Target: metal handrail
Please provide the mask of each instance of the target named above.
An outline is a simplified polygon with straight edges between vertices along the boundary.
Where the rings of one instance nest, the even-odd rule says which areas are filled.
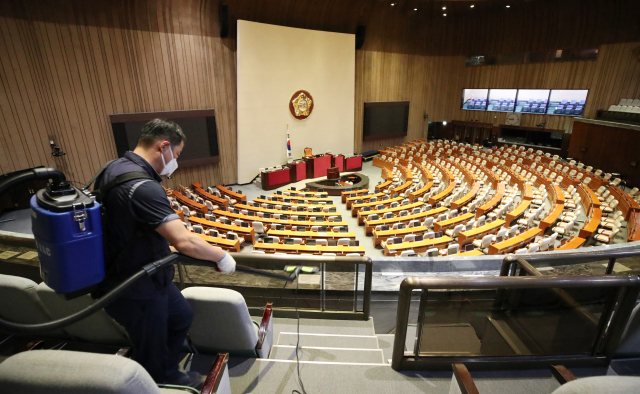
[[[321,278],[320,283],[320,293],[321,305],[320,310],[306,309],[299,311],[300,317],[368,320],[370,316],[371,293],[372,289],[373,263],[369,257],[363,257],[315,256],[311,258],[299,255],[273,255],[246,253],[230,253],[239,265],[264,268],[264,265],[270,265],[277,269],[281,269],[284,265],[307,266],[319,266]],[[354,307],[352,312],[338,311],[331,310],[326,307],[326,291],[325,280],[327,271],[339,271],[341,266],[353,269],[355,265]],[[362,311],[358,310],[359,279],[360,265],[365,265],[362,299]],[[295,317],[296,313],[288,308],[274,308],[274,315],[281,317]],[[181,264],[178,264],[178,271],[181,289],[185,287],[185,283]],[[197,264],[195,265],[208,266],[205,264]]]
[[[540,363],[563,362],[582,362],[601,363],[612,356],[621,337],[626,323],[640,293],[640,278],[636,276],[532,276],[507,277],[495,277],[466,278],[452,277],[409,277],[404,279],[400,286],[392,360],[392,367],[396,370],[435,368],[448,369],[452,362],[484,362],[488,365],[500,365],[504,367],[519,365],[533,366]],[[412,291],[422,290],[422,299],[426,299],[426,294],[429,290],[496,289],[572,288],[605,287],[618,287],[618,293],[608,311],[609,317],[606,322],[599,327],[598,344],[595,349],[602,352],[603,356],[595,353],[589,356],[561,356],[549,355],[541,356],[489,357],[421,357],[416,353],[405,355],[404,349],[406,341]],[[516,357],[520,357],[521,362],[515,363]],[[419,325],[418,332],[422,329]]]

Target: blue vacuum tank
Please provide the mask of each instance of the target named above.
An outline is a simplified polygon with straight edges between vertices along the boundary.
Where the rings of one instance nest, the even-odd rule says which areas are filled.
[[[40,263],[42,277],[45,283],[55,291],[62,294],[87,293],[96,285],[103,281],[105,274],[100,205],[81,191],[64,182],[60,184],[50,183],[46,188],[39,191],[30,200],[32,215],[32,229],[36,242]]]

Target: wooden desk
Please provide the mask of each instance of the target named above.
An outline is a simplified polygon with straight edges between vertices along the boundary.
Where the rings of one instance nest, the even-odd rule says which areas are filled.
[[[348,192],[346,191],[341,192],[341,200],[344,204],[351,195],[352,194],[356,194],[356,196],[359,196],[369,191],[368,189],[365,189],[361,190],[353,190]]]
[[[376,208],[374,207],[381,204],[388,208],[393,202],[400,204],[404,198],[402,197],[397,197],[382,201],[382,200],[374,202],[368,202],[357,204],[352,204],[351,209],[352,217],[356,217],[358,213],[363,207],[369,207]]]
[[[317,197],[309,197],[293,196],[279,195],[275,194],[271,194],[270,197],[275,197],[280,201],[284,201],[284,199],[290,199],[293,203],[294,201],[298,203],[302,202],[305,200],[309,201],[322,202],[324,202],[329,204],[333,204],[333,200],[331,198]]]
[[[230,219],[239,219],[245,221],[251,222],[255,221],[263,223],[276,224],[280,224],[291,227],[292,225],[299,226],[305,226],[309,230],[312,226],[329,225],[333,227],[339,226],[340,227],[344,226],[348,226],[347,221],[337,222],[320,222],[302,221],[280,220],[272,218],[261,218],[257,216],[250,216],[241,214],[237,214],[226,211],[216,210],[212,212],[218,217],[222,216],[226,217]]]
[[[359,199],[365,200],[369,199],[373,197],[380,199],[387,195],[384,193],[376,193],[371,195],[363,196],[347,197],[346,200],[346,205],[348,209],[351,209],[354,202]]]
[[[283,192],[289,193],[291,196],[298,195],[298,196],[303,195],[300,197],[304,197],[307,199],[306,195],[310,195],[308,196],[313,197],[317,194],[320,194],[322,198],[329,198],[327,192],[319,192],[301,191],[288,189]],[[365,191],[367,190],[362,190]]]
[[[375,187],[375,191],[386,190],[393,182],[392,180],[388,180],[382,183],[383,184],[377,185]]]
[[[181,205],[184,205],[195,211],[199,212],[203,214],[208,214],[208,209],[205,204],[201,204],[195,201],[191,200],[179,192],[175,190],[171,193]]]
[[[397,193],[401,193],[407,189],[412,185],[413,181],[411,180],[409,180],[402,185],[395,188],[391,190],[391,193],[390,193],[392,196]]]
[[[531,200],[523,200],[510,212],[508,212],[506,216],[506,220],[507,226],[510,226],[513,221],[514,221],[524,214],[524,212],[528,209],[531,204]]]
[[[192,183],[191,185],[196,193],[205,200],[208,200],[214,205],[229,207],[229,201],[223,198],[218,197],[208,192],[203,189],[201,184],[197,183]]]
[[[339,256],[343,256],[349,253],[357,253],[363,256],[365,252],[364,246],[350,247],[352,246],[326,246],[314,245],[316,246],[298,245],[270,244],[259,242],[253,245],[254,250],[262,250],[268,253],[273,253],[277,252],[293,254],[308,253],[320,255],[322,253],[335,253]]]
[[[290,202],[286,203],[282,201],[274,201],[258,198],[256,198],[252,201],[262,204],[280,205],[284,206],[297,207],[309,208],[310,207],[320,207],[322,208],[327,207],[336,208],[336,207],[331,200],[331,204],[303,204]]]
[[[583,205],[586,214],[589,214],[592,208],[600,208],[601,204],[595,192],[582,184],[580,184],[577,189],[582,201]]]
[[[246,202],[247,200],[246,195],[240,194],[234,191],[230,190],[223,185],[217,185],[216,187],[221,193],[222,194],[227,196],[238,201],[239,202]]]
[[[230,231],[234,232],[238,234],[238,236],[242,237],[248,242],[254,243],[255,239],[254,230],[252,227],[244,227],[233,225],[229,225],[218,222],[215,222],[200,218],[194,217],[193,216],[188,218],[189,222],[193,225],[201,225],[205,229],[215,229],[222,233],[226,233]]]
[[[628,242],[639,241],[640,239],[640,212],[631,212],[628,219],[627,224],[628,238]]]
[[[564,204],[555,204],[553,208],[545,218],[541,220],[538,226],[540,229],[544,230],[547,228],[552,226],[558,219],[562,213],[564,209]]]
[[[306,163],[306,175],[307,179],[323,177],[327,176],[327,169],[331,167],[332,157],[331,155],[326,155],[322,154],[307,158],[305,157],[304,159]]]
[[[494,209],[500,202],[505,193],[506,187],[504,182],[500,182],[497,187],[495,192],[491,199],[486,203],[476,209],[476,218],[478,218],[486,213],[487,213]]]
[[[536,227],[528,230],[522,234],[518,235],[514,237],[499,243],[489,245],[489,255],[510,253],[532,241],[538,235],[542,234],[542,230]]]
[[[473,250],[467,252],[463,252],[452,255],[450,256],[481,256],[485,254],[481,251],[477,249],[473,249]]]
[[[533,198],[533,188],[531,184],[530,183],[526,183],[525,182],[524,187],[522,194],[522,198],[525,200],[532,200]]]
[[[585,238],[578,237],[574,237],[571,239],[566,243],[554,249],[555,250],[569,250],[576,249],[580,247],[586,242]]]
[[[424,233],[429,231],[428,227],[421,226],[416,227],[409,227],[402,229],[391,230],[383,231],[379,231],[373,230],[374,242],[374,246],[377,246],[381,244],[381,242],[391,237],[404,237],[404,235],[413,234]]]
[[[466,195],[459,199],[451,203],[451,208],[454,209],[458,209],[466,205],[474,199],[480,189],[481,186],[479,182],[475,182],[469,192]]]
[[[270,236],[276,236],[282,239],[287,238],[317,239],[336,239],[345,238],[354,239],[356,238],[355,233],[351,232],[344,233],[331,231],[323,232],[306,231],[282,230],[275,230],[270,229],[266,232]]]
[[[368,235],[372,234],[376,226],[381,225],[392,225],[399,222],[402,223],[408,223],[412,220],[423,220],[428,217],[436,216],[448,210],[447,206],[438,208],[416,214],[411,214],[407,216],[401,217],[396,216],[392,218],[386,219],[382,219],[370,221],[365,221],[365,233]]]
[[[249,205],[241,204],[237,204],[233,207],[240,210],[254,211],[255,212],[269,213],[273,215],[276,214],[291,216],[291,215],[302,216],[321,216],[326,218],[330,216],[341,216],[340,212],[325,212],[293,211],[289,211],[256,207]],[[313,206],[316,207],[322,207],[320,206]]]
[[[385,244],[384,249],[384,256],[395,255],[399,255],[402,251],[407,250],[412,250],[417,253],[419,252],[422,253],[427,251],[428,249],[435,248],[441,249],[447,246],[453,239],[447,236],[442,236],[444,237],[423,240],[418,242],[411,242],[396,244],[391,245]]]
[[[360,211],[357,213],[358,217],[358,225],[364,225],[364,220],[368,215],[373,214],[383,215],[384,213],[391,212],[399,212],[403,210],[407,210],[411,214],[412,209],[420,207],[424,205],[421,201],[416,203],[411,203],[407,205],[400,205],[394,208],[389,208],[382,210],[374,210],[366,212]]]
[[[501,227],[505,224],[505,220],[497,219],[495,221],[486,224],[480,227],[474,228],[468,231],[463,231],[458,234],[458,242],[461,248],[462,247],[467,244],[471,243],[476,239],[480,239],[489,234],[497,233]]]
[[[445,199],[448,195],[452,193],[454,188],[456,187],[456,183],[453,179],[449,184],[443,191],[436,195],[429,198],[429,203],[433,205]]]
[[[556,184],[552,184],[552,185],[554,189],[554,193],[556,201],[554,202],[557,204],[564,204],[565,199],[564,194],[560,186]]]
[[[212,237],[202,234],[195,234],[197,235],[206,241],[211,244],[219,247],[225,250],[230,251],[240,252],[241,247],[238,239],[234,240],[228,240],[224,238],[216,237]]]
[[[586,239],[595,233],[599,225],[602,218],[602,210],[599,208],[592,208],[587,219],[584,224],[579,231],[578,237]]]
[[[452,228],[459,224],[463,224],[472,219],[476,215],[470,212],[469,213],[463,214],[456,217],[439,222],[434,222],[434,232],[443,231]]]
[[[181,209],[180,211],[174,209],[174,212],[179,216],[180,220],[184,221],[184,214]]]
[[[610,194],[614,196],[615,199],[619,201],[617,209],[623,212],[626,221],[629,221],[630,216],[632,212],[640,212],[640,205],[634,200],[625,192],[620,188],[616,186],[610,186],[609,188]]]
[[[433,187],[434,183],[433,181],[430,181],[425,184],[425,186],[420,189],[413,192],[409,193],[409,198],[411,202],[415,202],[419,198],[423,196]]]

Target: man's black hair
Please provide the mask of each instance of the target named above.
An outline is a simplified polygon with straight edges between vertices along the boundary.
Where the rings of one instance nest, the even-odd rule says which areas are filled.
[[[169,141],[172,148],[180,144],[181,142],[186,140],[186,137],[179,125],[171,121],[164,119],[153,119],[144,125],[138,137],[138,145],[148,146],[158,140],[165,139]]]

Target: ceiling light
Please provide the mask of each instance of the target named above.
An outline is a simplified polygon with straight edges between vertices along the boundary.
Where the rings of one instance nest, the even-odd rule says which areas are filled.
[[[395,3],[391,3],[391,6],[395,6]]]
[[[476,6],[472,4],[471,6],[470,4],[470,8],[474,8]]]
[[[414,8],[414,11],[417,11],[417,8]]]
[[[445,13],[442,15],[446,17],[448,15]]]
[[[446,10],[446,6],[443,6],[442,9],[445,10]]]
[[[510,5],[506,5],[506,8],[510,8]]]

